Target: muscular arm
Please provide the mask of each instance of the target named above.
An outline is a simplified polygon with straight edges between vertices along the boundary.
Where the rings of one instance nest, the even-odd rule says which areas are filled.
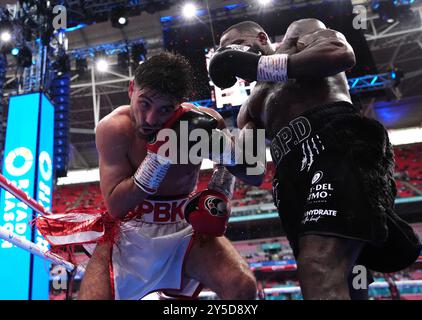
[[[109,118],[100,122],[96,130],[96,143],[99,156],[100,186],[103,197],[110,215],[116,218],[122,218],[134,207],[147,197],[147,194],[135,185],[132,179],[133,169],[127,157],[127,153],[129,146],[129,139],[122,131],[119,127],[121,125],[114,120]]]
[[[241,107],[238,114],[237,119],[237,126],[240,130],[241,129],[249,122],[252,122],[252,119],[249,113],[248,106],[249,100],[247,100]]]
[[[351,68],[354,66],[356,61],[353,49],[342,34],[334,30],[326,29],[320,29],[312,33],[300,36],[297,43],[298,52],[289,56],[288,65],[288,74],[289,78],[302,78],[306,77],[317,78],[332,76]]]
[[[253,121],[249,121],[243,125],[239,135],[239,143],[242,145],[249,145],[244,149],[245,153],[252,152],[252,155],[255,155],[259,158],[255,160],[258,162],[254,165],[238,165],[232,168],[227,168],[235,175],[230,169],[234,171],[238,170],[245,174],[247,178],[242,180],[252,185],[256,186],[260,186],[264,180],[266,167],[265,140],[259,142],[257,133],[257,129],[258,129]],[[246,170],[247,170],[248,166],[250,170],[252,167],[256,167],[256,170],[261,170],[260,174],[248,174]],[[264,143],[263,150],[258,149],[258,143]],[[255,157],[250,156],[253,160]]]
[[[258,186],[262,184],[265,173],[257,175],[248,174],[247,170],[247,166],[244,164],[240,164],[233,166],[227,166],[227,168],[232,174],[246,183],[256,186]],[[224,120],[219,113],[211,109],[205,110],[217,119],[219,124],[218,129],[222,130],[226,128],[226,124],[225,124]],[[248,129],[256,129],[252,122],[248,120],[249,123],[246,125]],[[240,133],[240,138],[238,142],[245,137],[244,135],[245,131]],[[238,125],[239,123],[239,116],[238,118]]]

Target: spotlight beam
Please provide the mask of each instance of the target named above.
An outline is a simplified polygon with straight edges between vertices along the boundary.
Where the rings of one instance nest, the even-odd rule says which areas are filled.
[[[197,12],[197,10],[196,6],[192,3],[186,3],[183,7],[182,12],[184,17],[188,19],[191,19],[195,17]]]
[[[108,69],[108,64],[106,60],[104,59],[98,59],[100,60],[96,61],[96,69],[100,72],[106,72]]]
[[[0,36],[1,41],[5,42],[9,42],[11,39],[11,35],[9,31],[3,31]]]

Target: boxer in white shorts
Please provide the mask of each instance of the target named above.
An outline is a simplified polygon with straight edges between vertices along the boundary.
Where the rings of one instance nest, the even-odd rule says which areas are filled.
[[[195,297],[203,286],[213,290],[222,299],[254,299],[256,295],[256,281],[246,262],[224,236],[230,211],[229,203],[234,185],[234,178],[225,167],[217,165],[206,191],[194,194],[201,164],[175,164],[157,154],[157,141],[152,139],[162,128],[174,128],[179,121],[188,121],[191,127],[207,129],[225,127],[223,118],[214,110],[183,105],[182,101],[188,96],[193,80],[190,66],[182,56],[169,53],[162,53],[149,59],[138,67],[129,86],[130,105],[119,107],[102,119],[96,129],[96,143],[99,155],[100,187],[110,216],[119,221],[119,229],[113,242],[107,242],[96,245],[80,287],[79,299],[140,299],[152,291],[165,291],[169,294]],[[229,170],[245,181],[254,184],[260,184],[262,176],[248,176],[241,167],[233,165]],[[184,202],[181,208],[177,208],[180,201]]]
[[[166,289],[176,289],[176,296],[196,297],[202,288],[200,282],[183,274],[185,258],[189,253],[194,240],[192,227],[184,220],[183,209],[189,197],[181,197],[177,199],[168,199],[164,201],[154,200],[150,198],[142,203],[136,211],[139,216],[121,224],[119,235],[111,253],[110,276],[112,287],[112,295],[117,299],[139,299],[151,292]]]

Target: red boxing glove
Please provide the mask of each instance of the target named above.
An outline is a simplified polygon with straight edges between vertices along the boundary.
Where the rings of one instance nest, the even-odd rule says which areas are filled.
[[[164,179],[173,161],[164,154],[158,154],[160,147],[167,141],[159,141],[156,136],[159,132],[155,133],[157,134],[151,136],[149,141],[146,147],[147,151],[147,155],[133,176],[133,181],[140,189],[149,194],[153,194],[156,193],[160,185]],[[167,129],[172,127],[176,122],[180,120],[183,115],[191,109],[179,107],[165,124],[162,129]]]
[[[175,110],[171,117],[166,121],[162,127],[162,129],[169,129],[173,127],[181,118],[185,113],[190,111],[190,109],[182,106],[179,107],[179,108]],[[155,153],[158,153],[159,148],[167,141],[158,141],[156,135],[157,137],[158,131],[155,135],[151,136],[150,140],[147,145],[147,151]]]
[[[213,132],[218,126],[218,120],[212,116],[191,105],[183,105],[178,108],[167,122],[163,125],[162,129],[172,129],[179,141],[183,140],[187,142],[186,147],[189,149],[180,150],[182,147],[182,143],[178,144],[179,149],[177,154],[168,155],[175,162],[177,162],[180,157],[180,152],[189,153],[190,148],[197,142],[189,142],[189,137],[191,132],[196,129],[201,129],[206,131],[211,138]],[[163,146],[167,141],[168,132],[162,131],[163,135],[158,139],[157,138],[161,131],[158,131],[156,136],[152,136],[147,146],[148,152],[158,153],[161,146]],[[167,155],[161,154],[161,156],[167,156]],[[184,122],[184,126],[182,126],[182,122]],[[164,150],[168,154],[167,150]]]
[[[205,190],[194,195],[187,203],[185,210],[185,220],[192,225],[193,230],[199,233],[214,236],[216,237],[223,236],[226,230],[228,221],[230,216],[231,208],[228,198],[223,194],[217,191],[211,190]]]

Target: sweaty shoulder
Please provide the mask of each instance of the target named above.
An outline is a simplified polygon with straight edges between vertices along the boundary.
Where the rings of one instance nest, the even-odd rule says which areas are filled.
[[[121,147],[126,148],[130,141],[133,134],[132,131],[132,125],[130,117],[130,111],[129,106],[121,106],[112,111],[112,112],[103,118],[102,118],[96,128],[96,144],[99,152],[102,152],[106,146],[113,145],[114,148]]]

